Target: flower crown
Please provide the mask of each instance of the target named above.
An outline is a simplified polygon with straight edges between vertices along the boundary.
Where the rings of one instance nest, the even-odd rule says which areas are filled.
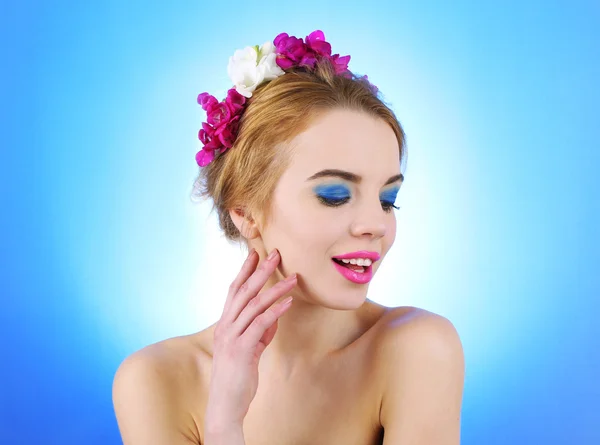
[[[272,80],[284,74],[286,70],[298,67],[314,69],[319,59],[329,59],[337,75],[352,78],[352,73],[347,69],[350,55],[331,54],[331,45],[326,41],[323,31],[317,30],[308,35],[305,40],[283,33],[279,34],[273,41],[264,43],[260,48],[256,45],[237,50],[229,60],[227,72],[235,87],[228,90],[226,97],[221,103],[213,96],[205,92],[198,95],[197,101],[207,113],[207,121],[203,123],[198,135],[203,147],[196,155],[196,162],[200,167],[204,167],[214,160],[216,154],[220,154],[232,147],[237,137],[240,118],[246,106],[246,99],[251,97],[254,90],[264,82]],[[375,95],[378,89],[374,86],[370,85]],[[362,78],[368,81],[367,75]]]

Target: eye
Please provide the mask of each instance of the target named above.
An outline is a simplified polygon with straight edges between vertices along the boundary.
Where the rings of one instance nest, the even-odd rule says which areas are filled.
[[[393,188],[385,191],[381,196],[381,200],[382,206],[385,212],[388,213],[392,211],[392,208],[398,210],[400,207],[394,205],[397,196],[400,188]]]
[[[315,190],[316,195],[320,202],[327,206],[336,207],[341,205],[349,201],[351,194],[350,190],[344,185],[340,184],[330,184],[317,187]]]
[[[326,198],[322,196],[317,195],[319,201],[328,206],[333,207],[337,207],[342,205],[348,202],[349,198],[335,199]],[[384,201],[382,200],[381,202],[383,210],[387,213],[392,212],[392,209],[400,209],[400,206],[395,206],[393,202]]]
[[[317,197],[322,204],[332,207],[337,207],[345,203],[349,200],[349,197],[343,198],[337,198],[335,199],[327,198],[323,196],[317,195]]]
[[[392,211],[392,207],[393,208],[397,210],[401,208],[399,206],[395,206],[393,202],[383,201],[381,201],[384,211],[388,213]]]

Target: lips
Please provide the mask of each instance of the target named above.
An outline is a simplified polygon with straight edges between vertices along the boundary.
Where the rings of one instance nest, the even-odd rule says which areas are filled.
[[[367,258],[374,262],[380,260],[380,255],[376,252],[363,250],[361,251],[352,252],[340,255],[337,255],[332,258],[337,259],[344,259],[363,258]]]
[[[334,256],[332,258],[332,262],[337,271],[345,278],[350,281],[359,284],[363,284],[367,283],[372,279],[373,273],[373,264],[381,258],[378,252],[362,250],[361,251],[357,251]],[[364,270],[362,273],[351,269],[340,260],[345,259],[359,259],[357,258],[370,259],[372,264],[368,266],[362,266]]]
[[[332,258],[332,262],[337,271],[345,278],[350,281],[354,283],[361,284],[366,284],[372,279],[373,275],[372,269],[372,265],[368,266],[363,266],[364,272],[358,272],[338,263],[335,259]]]

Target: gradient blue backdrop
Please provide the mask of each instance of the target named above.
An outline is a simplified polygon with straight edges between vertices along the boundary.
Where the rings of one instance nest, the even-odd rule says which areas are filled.
[[[599,151],[600,7],[597,1],[531,2],[342,2],[321,0],[297,2],[64,2],[3,2],[0,22],[2,151],[1,285],[0,444],[119,444],[120,439],[110,400],[113,374],[125,356],[149,343],[206,327],[213,314],[197,305],[204,281],[201,265],[212,261],[205,234],[209,224],[187,197],[196,173],[197,131],[204,116],[195,99],[204,90],[222,97],[229,85],[225,64],[235,49],[264,42],[284,31],[301,37],[321,28],[337,53],[352,54],[350,69],[368,74],[397,113],[408,136],[407,180],[400,194],[408,205],[397,214],[402,230],[392,297],[384,304],[416,304],[452,319],[464,342],[467,368],[462,420],[462,444],[600,444],[600,324],[598,320],[600,289],[600,210]]]

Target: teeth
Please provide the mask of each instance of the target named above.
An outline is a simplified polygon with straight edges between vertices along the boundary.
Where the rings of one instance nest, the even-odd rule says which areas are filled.
[[[341,261],[346,264],[350,264],[369,267],[372,263],[373,262],[369,259],[357,258],[359,259],[342,259]]]

